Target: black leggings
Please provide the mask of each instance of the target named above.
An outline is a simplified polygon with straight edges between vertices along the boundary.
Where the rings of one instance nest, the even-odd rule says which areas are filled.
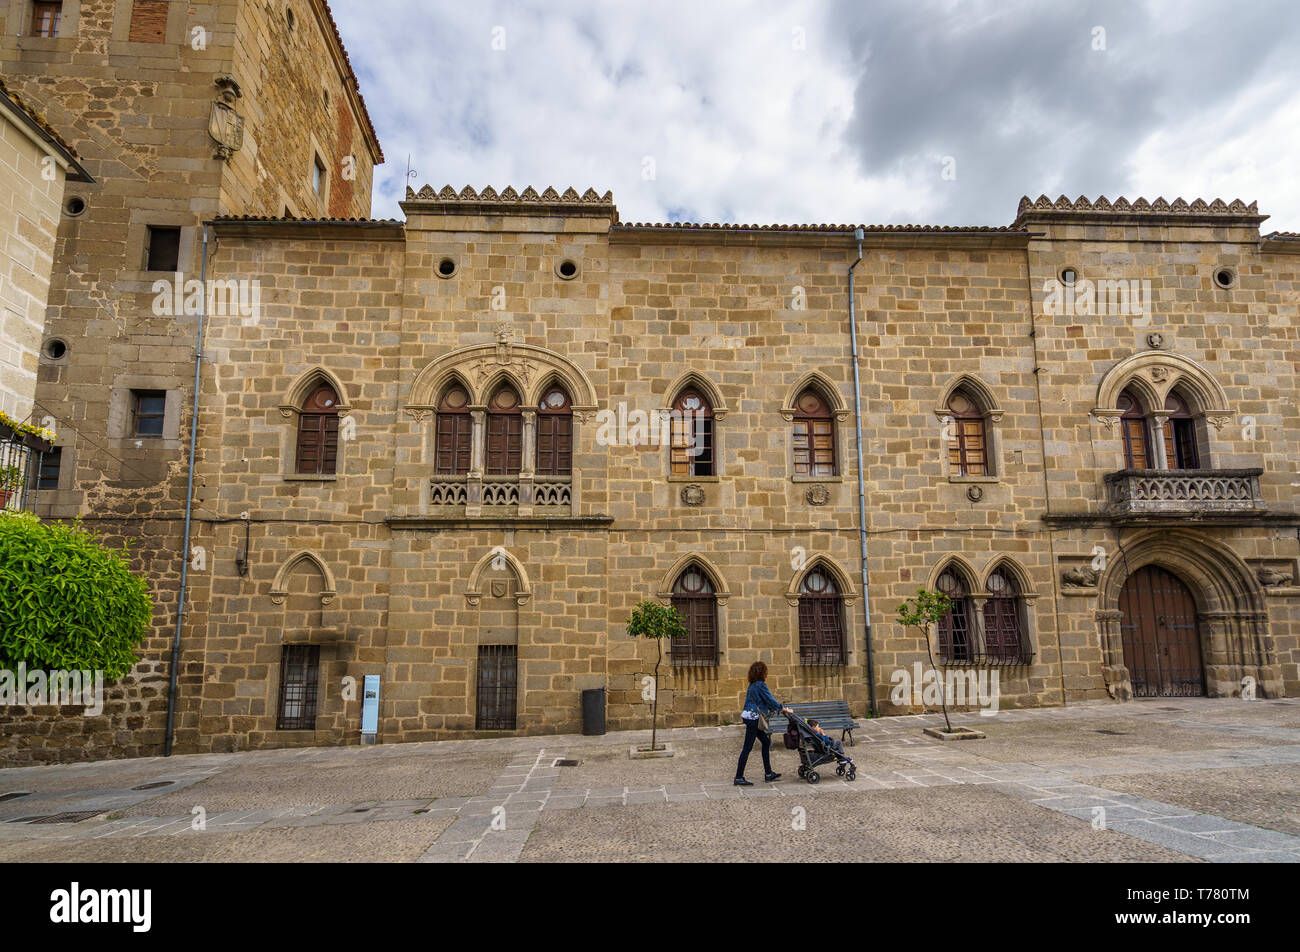
[[[756,738],[760,740],[762,758],[766,775],[773,772],[770,761],[770,738],[767,732],[759,730],[756,720],[745,720],[746,732],[743,747],[737,764],[736,779],[743,779],[747,761],[754,744]]]

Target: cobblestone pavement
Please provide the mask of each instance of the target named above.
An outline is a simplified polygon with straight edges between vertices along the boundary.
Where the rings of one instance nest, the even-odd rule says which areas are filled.
[[[678,753],[671,759],[631,761],[627,749],[648,740],[648,730],[593,737],[561,736],[181,756],[0,770],[0,860],[68,860],[397,859],[424,862],[502,862],[565,859],[720,859],[772,858],[801,859],[922,859],[1155,860],[1300,863],[1300,703],[1285,700],[1179,699],[1167,702],[1089,703],[1060,708],[955,717],[987,731],[988,740],[943,743],[920,733],[938,714],[864,721],[849,751],[859,769],[854,783],[826,771],[816,786],[796,779],[792,752],[773,750],[781,781],[740,789],[729,782],[741,739],[738,726],[661,731]],[[333,844],[302,828],[357,827]],[[749,773],[762,772],[756,754]]]

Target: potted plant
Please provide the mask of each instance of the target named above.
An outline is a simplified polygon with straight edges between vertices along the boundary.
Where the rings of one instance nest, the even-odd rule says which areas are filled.
[[[17,495],[21,485],[22,472],[18,466],[12,465],[0,467],[0,509],[8,508],[10,498]]]
[[[682,638],[688,634],[678,613],[674,607],[666,606],[647,600],[641,600],[636,606],[627,624],[628,636],[649,638],[655,641],[657,649],[657,657],[654,673],[652,705],[652,735],[650,748],[634,746],[631,751],[632,758],[673,756],[671,745],[657,746],[657,709],[659,668],[662,660],[662,642],[664,638]]]
[[[946,707],[945,686],[945,672],[937,669],[934,662],[930,640],[930,629],[940,621],[952,609],[952,602],[944,593],[919,588],[914,599],[907,599],[898,609],[898,620],[904,628],[915,627],[920,629],[924,637],[931,668],[936,672],[941,706],[945,722],[945,729],[925,728],[923,733],[944,740],[977,739],[987,736],[982,732],[964,727],[954,728],[951,724]]]

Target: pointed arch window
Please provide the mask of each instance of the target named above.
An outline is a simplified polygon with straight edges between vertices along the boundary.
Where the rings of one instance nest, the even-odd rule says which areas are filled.
[[[1163,436],[1165,444],[1167,469],[1199,469],[1200,455],[1198,451],[1196,427],[1196,421],[1187,403],[1175,389],[1167,395],[1164,408],[1168,416],[1163,427]]]
[[[1145,409],[1138,397],[1126,389],[1119,396],[1116,407],[1122,411],[1120,419],[1125,453],[1125,469],[1143,469],[1154,468],[1148,448],[1146,417]]]
[[[688,633],[686,638],[672,640],[670,649],[672,664],[682,666],[713,666],[717,664],[718,650],[717,595],[712,581],[699,565],[692,564],[679,575],[672,588],[671,604],[678,612]]]
[[[812,476],[837,476],[837,466],[834,419],[831,407],[823,397],[814,388],[807,388],[795,399],[792,436],[795,475]]]
[[[953,476],[991,476],[987,444],[986,422],[983,413],[976,402],[965,389],[960,388],[953,391],[947,402],[947,410],[952,418],[948,444],[950,472]]]
[[[940,660],[945,663],[969,663],[974,657],[972,606],[969,588],[965,581],[951,566],[941,573],[936,583],[936,589],[951,600],[951,610],[941,618],[938,624],[938,636]]]
[[[1028,664],[1027,644],[1024,634],[1024,599],[1014,575],[1000,566],[990,574],[986,583],[987,596],[983,608],[985,656],[989,664]]]
[[[296,470],[297,474],[320,475],[332,475],[336,473],[338,450],[339,416],[338,409],[338,395],[332,386],[322,383],[310,392],[300,408],[296,447]]]
[[[832,575],[824,567],[815,566],[805,576],[801,583],[798,606],[800,663],[804,665],[841,665],[845,663],[845,647],[844,600]]]
[[[437,411],[435,435],[436,457],[436,473],[440,475],[466,475],[471,468],[473,423],[469,408],[469,396],[466,390],[458,385],[452,385],[444,394]]]
[[[552,476],[572,475],[573,436],[573,418],[571,402],[568,393],[561,387],[552,387],[547,390],[539,402],[537,417],[536,448],[536,474]]]
[[[521,403],[518,393],[510,385],[503,385],[494,392],[488,403],[486,453],[486,474],[491,475],[518,475],[522,466],[523,422]]]
[[[714,453],[714,418],[712,404],[699,390],[692,387],[683,390],[673,405],[670,420],[670,444],[671,476],[715,476]]]

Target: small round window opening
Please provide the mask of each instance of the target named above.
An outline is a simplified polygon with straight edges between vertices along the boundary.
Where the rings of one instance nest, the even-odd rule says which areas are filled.
[[[1064,268],[1060,274],[1060,279],[1062,283],[1068,286],[1073,286],[1076,282],[1078,277],[1077,272],[1074,268]]]
[[[437,268],[437,273],[440,278],[447,279],[454,277],[458,270],[457,262],[449,257],[444,257],[439,262]]]
[[[1215,270],[1213,276],[1214,281],[1217,286],[1222,289],[1229,289],[1235,286],[1237,277],[1234,269],[1223,267]]]
[[[577,263],[570,259],[564,259],[555,268],[557,276],[564,280],[571,280],[577,277],[579,270]]]
[[[67,354],[67,347],[66,342],[57,338],[48,340],[44,347],[44,355],[51,360],[60,360]]]
[[[71,196],[64,205],[65,213],[71,217],[77,217],[83,214],[86,209],[86,202],[81,196]]]

